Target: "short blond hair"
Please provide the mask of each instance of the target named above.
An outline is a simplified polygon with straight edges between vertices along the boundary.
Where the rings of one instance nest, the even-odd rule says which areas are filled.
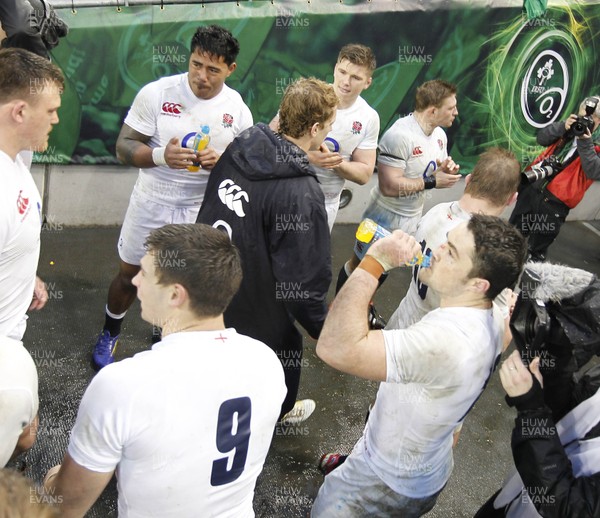
[[[424,83],[417,88],[415,99],[415,111],[420,112],[425,110],[431,107],[440,108],[446,98],[456,95],[457,91],[456,85],[443,80],[436,79]]]
[[[45,495],[42,488],[37,488],[26,478],[13,470],[4,468],[0,470],[0,518],[59,518],[58,510],[45,502]],[[47,496],[48,500],[53,497]]]
[[[332,86],[313,77],[308,78],[302,78],[289,85],[286,89],[279,110],[279,129],[281,133],[293,138],[299,138],[307,134],[315,123],[323,124],[334,116],[339,100]]]
[[[355,65],[365,67],[371,75],[376,67],[376,59],[372,50],[367,46],[360,44],[351,43],[342,47],[338,56],[337,63],[339,63],[345,59]]]

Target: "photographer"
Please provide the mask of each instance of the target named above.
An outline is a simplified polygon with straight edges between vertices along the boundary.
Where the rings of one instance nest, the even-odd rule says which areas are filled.
[[[21,48],[32,52],[46,59],[50,59],[49,51],[58,45],[59,38],[66,36],[68,32],[68,25],[57,16],[51,5],[45,0],[0,0],[0,22],[5,36],[0,43],[2,48]]]
[[[592,135],[600,123],[600,97],[587,97],[580,105],[579,116],[572,114],[567,120],[553,123],[539,131],[537,137],[538,144],[548,146],[525,171],[517,202],[509,221],[528,239],[531,259],[535,261],[545,260],[547,250],[557,236],[570,210],[578,205],[587,190],[594,180],[600,180],[600,146],[593,143]],[[548,165],[549,159],[555,162]]]
[[[581,518],[600,516],[600,367],[597,363],[575,382],[573,373],[580,370],[594,355],[600,355],[600,282],[589,272],[552,264],[528,263],[526,271],[536,281],[524,280],[522,292],[511,320],[511,326],[518,349],[504,362],[500,371],[501,382],[508,395],[507,402],[518,410],[512,437],[512,452],[516,469],[506,480],[503,488],[480,509],[475,518],[494,518],[498,517],[525,518],[539,517],[556,518],[572,517]],[[522,360],[532,360],[528,368]]]

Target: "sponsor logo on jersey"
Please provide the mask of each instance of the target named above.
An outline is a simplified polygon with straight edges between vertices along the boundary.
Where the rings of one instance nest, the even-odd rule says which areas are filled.
[[[420,156],[424,153],[423,152],[420,146],[417,146],[413,149],[412,156]]]
[[[249,198],[247,193],[230,179],[226,179],[221,182],[218,189],[218,194],[222,203],[226,205],[228,209],[232,210],[239,217],[245,217],[245,214],[243,205],[243,201],[249,202]]]
[[[22,193],[24,192],[20,189],[17,199],[16,203],[18,212],[22,215],[27,211],[29,204],[29,198],[25,198]]]
[[[358,121],[354,121],[352,124],[352,128],[351,130],[352,134],[360,134],[362,129],[362,123]]]
[[[162,113],[173,116],[177,116],[181,114],[182,105],[177,103],[171,102],[165,102],[162,104],[161,111]]]
[[[227,113],[224,113],[222,119],[222,124],[224,128],[231,128],[234,121],[234,120],[233,116]]]

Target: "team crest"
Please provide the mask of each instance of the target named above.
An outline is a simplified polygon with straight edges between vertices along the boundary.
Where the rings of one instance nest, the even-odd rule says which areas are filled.
[[[232,115],[225,113],[224,115],[223,113],[222,124],[225,129],[226,128],[231,128],[234,120]]]
[[[352,129],[351,130],[352,134],[360,134],[362,129],[362,125],[361,122],[357,121],[354,121],[352,125]]]
[[[444,148],[443,141],[440,139],[437,140],[438,145],[441,150]]]
[[[17,205],[17,209],[19,213],[21,215],[25,213],[29,205],[29,198],[24,197],[23,195],[23,191],[21,190],[20,189],[16,204]]]

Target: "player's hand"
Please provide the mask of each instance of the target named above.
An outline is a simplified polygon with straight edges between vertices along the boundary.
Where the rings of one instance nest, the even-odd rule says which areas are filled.
[[[312,150],[308,151],[307,155],[310,163],[321,168],[327,169],[331,169],[340,165],[344,160],[338,152],[331,152],[323,142],[318,150]]]
[[[450,156],[443,160],[444,161],[436,160],[437,166],[436,172],[442,172],[447,174],[458,175],[459,170],[460,166],[454,162]]]
[[[220,158],[220,156],[213,147],[208,146],[208,147],[201,151],[197,152],[197,158],[200,164],[203,169],[212,169]]]
[[[572,125],[577,119],[577,115],[573,114],[571,114],[565,122],[565,130],[568,131],[569,131]]]
[[[391,235],[378,240],[368,249],[367,254],[373,256],[384,268],[387,271],[400,266],[404,266],[421,252],[421,247],[413,237],[406,233],[400,230],[395,230]]]
[[[529,368],[523,364],[520,355],[518,351],[514,351],[503,363],[499,373],[502,385],[505,390],[510,397],[517,397],[526,394],[533,387],[533,380],[532,375],[536,377],[542,387],[543,385],[543,379],[539,369],[539,356],[530,362]]]
[[[196,151],[186,148],[180,146],[179,138],[173,136],[169,141],[165,149],[165,160],[169,168],[176,169],[184,169],[191,165],[194,161],[198,161]]]
[[[48,294],[46,286],[44,282],[40,278],[36,276],[32,301],[28,309],[29,310],[39,310],[43,308],[48,300]]]
[[[458,174],[449,174],[439,170],[435,172],[436,182],[435,189],[447,188],[451,187],[460,180],[461,176]]]

